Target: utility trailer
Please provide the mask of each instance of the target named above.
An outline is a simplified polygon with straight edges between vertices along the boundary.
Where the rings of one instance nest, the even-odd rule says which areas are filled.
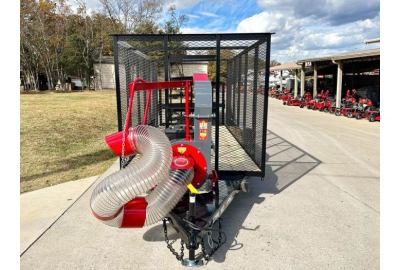
[[[123,177],[117,176],[96,188],[91,199],[92,213],[107,225],[122,227],[140,227],[151,224],[150,219],[154,218],[158,221],[162,220],[167,246],[184,266],[198,266],[209,260],[226,239],[220,217],[239,191],[249,192],[250,183],[247,178],[254,175],[264,181],[265,171],[267,119],[268,107],[268,89],[271,37],[272,33],[241,34],[117,35],[113,35],[118,121],[119,132],[105,138],[114,152],[121,156],[120,163]],[[151,180],[145,179],[140,183],[116,188],[116,193],[100,195],[110,189],[110,182],[114,180],[118,184],[130,176],[141,177],[126,169],[138,162],[143,155],[138,150],[142,134],[155,133],[154,129],[134,130],[139,125],[151,126],[164,133],[170,142],[173,156],[169,176],[174,184],[181,185],[180,190],[170,184],[168,192],[159,191],[165,187],[160,184],[146,190],[147,197],[134,197],[141,192],[139,188]],[[182,70],[182,65],[188,62],[208,62],[208,74],[176,74],[175,69]],[[174,250],[168,240],[167,221],[182,236],[180,252]],[[134,189],[139,190],[113,212],[108,207],[110,197],[124,198],[126,194],[134,193]],[[189,250],[188,258],[184,258],[184,248]],[[162,210],[169,212],[157,220]],[[210,234],[213,230],[219,239],[214,239]],[[172,210],[165,210],[166,205],[171,205]],[[176,199],[165,198],[167,193]],[[145,137],[143,144],[151,140]],[[152,159],[158,159],[157,155],[153,154]],[[205,242],[210,243],[214,248],[207,246]],[[201,255],[195,253],[201,248]],[[158,164],[147,170],[153,170]]]

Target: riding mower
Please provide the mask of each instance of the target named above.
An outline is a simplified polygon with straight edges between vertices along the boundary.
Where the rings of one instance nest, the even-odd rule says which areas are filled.
[[[307,92],[302,96],[304,97],[301,97],[299,107],[300,105],[300,109],[301,108],[305,107],[310,100],[312,100],[312,96],[311,93]]]
[[[299,96],[295,96],[297,97],[290,96],[286,101],[286,105],[289,106],[300,106],[303,101],[303,100],[306,95],[302,96],[304,97],[299,98]],[[284,104],[285,106],[285,102],[284,100]],[[308,94],[310,93],[305,93]]]
[[[287,94],[283,96],[282,101],[283,99],[283,105],[287,105],[288,100],[293,99],[294,99],[293,93],[289,92]]]
[[[283,92],[282,90],[278,98],[279,100],[283,100],[290,92],[290,90],[285,88],[284,90],[283,88]]]
[[[366,98],[361,98],[358,103],[355,103],[356,109],[350,112],[348,112],[347,117],[350,118],[355,117],[356,119],[360,119],[366,116],[365,115],[365,114],[369,109],[372,105],[372,104],[371,100]]]
[[[315,110],[316,108],[316,103],[318,103],[322,101],[323,101],[323,96],[325,100],[324,90],[321,90],[320,94],[319,94],[313,99],[309,101],[308,100],[307,107],[308,109],[312,109]]]
[[[318,109],[319,111],[323,111],[325,107],[325,104],[329,94],[329,90],[328,90],[322,95],[321,96],[321,100],[320,102],[316,102],[315,105],[314,111]]]
[[[368,113],[368,118],[369,122],[381,121],[380,120],[380,109],[379,106],[377,110],[369,110]]]
[[[351,96],[350,94],[350,90],[347,91],[346,98],[344,99],[342,99],[341,108],[336,108],[335,113],[336,116],[341,116],[339,115],[347,116],[349,112],[353,112],[352,111],[357,109],[357,106],[353,106],[356,101],[356,95],[357,91],[354,89],[353,88]]]
[[[333,113],[335,112],[331,112],[334,107],[335,109],[336,102],[336,98],[334,97],[328,97],[325,101],[324,105],[320,107],[320,111],[324,111],[325,113],[329,112]]]

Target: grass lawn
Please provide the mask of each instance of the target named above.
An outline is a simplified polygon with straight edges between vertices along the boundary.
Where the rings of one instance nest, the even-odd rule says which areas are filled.
[[[116,91],[82,91],[84,92],[56,93],[52,92],[35,94],[20,94],[20,192],[22,193],[35,190],[69,181],[73,181],[103,173],[118,157],[109,149],[104,140],[104,136],[117,131]]]

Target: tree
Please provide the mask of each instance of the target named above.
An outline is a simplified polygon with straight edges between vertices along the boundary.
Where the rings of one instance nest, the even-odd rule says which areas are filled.
[[[160,23],[160,19],[163,5],[163,0],[100,0],[103,5],[103,12],[93,11],[89,13],[84,0],[74,0],[78,5],[76,15],[72,11],[67,0],[20,0],[20,65],[26,89],[38,89],[38,73],[45,73],[48,79],[49,88],[53,89],[58,80],[62,80],[68,75],[84,77],[89,81],[89,77],[93,72],[93,61],[104,55],[113,56],[112,39],[111,34],[127,34],[131,33],[150,34],[179,34],[181,26],[187,21],[186,15],[178,15],[173,5],[168,10],[167,19]],[[153,59],[163,58],[163,53],[155,50],[147,53]],[[152,42],[143,45],[149,47],[162,47],[164,42]],[[170,46],[185,47],[182,42],[173,42]],[[173,54],[183,54],[185,51],[174,51]]]
[[[162,10],[163,2],[160,0],[100,0],[103,6],[103,10],[105,14],[115,22],[115,29],[114,34],[118,30],[117,23],[121,24],[123,27],[123,33],[127,34],[134,33],[138,33],[139,29],[143,29],[152,30],[152,26],[157,19]]]
[[[214,61],[209,61],[208,64],[208,74],[210,81],[216,82],[216,62]],[[227,61],[221,61],[220,68],[220,81],[222,82],[226,82],[227,80]],[[220,54],[222,59],[232,59],[235,55],[235,53],[231,50],[221,50]],[[214,55],[216,54],[215,50],[211,50],[207,52],[210,55]]]
[[[282,64],[276,60],[271,60],[270,63],[270,67],[272,67],[277,66]]]

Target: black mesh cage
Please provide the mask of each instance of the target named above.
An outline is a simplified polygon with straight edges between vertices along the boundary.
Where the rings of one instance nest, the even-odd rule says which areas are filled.
[[[265,177],[265,160],[268,96],[268,89],[271,33],[252,33],[250,34],[190,34],[168,35],[114,35],[114,58],[117,96],[118,126],[120,131],[124,128],[126,120],[130,96],[129,89],[129,84],[139,78],[149,82],[181,80],[192,80],[193,72],[184,68],[187,66],[199,64],[206,67],[213,89],[213,112],[216,116],[213,121],[213,133],[212,138],[214,145],[213,165],[218,172]],[[185,125],[185,88],[152,90],[146,124],[163,129]],[[136,91],[133,98],[131,120],[129,126],[142,124],[149,91]],[[191,84],[189,98],[190,112],[194,112],[195,96]],[[192,117],[189,125],[193,125]]]

